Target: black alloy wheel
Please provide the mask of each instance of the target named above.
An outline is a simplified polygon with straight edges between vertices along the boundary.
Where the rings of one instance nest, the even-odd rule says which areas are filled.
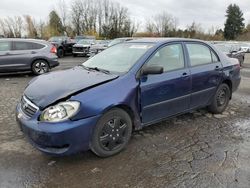
[[[90,146],[92,151],[96,154],[101,157],[106,157],[114,155],[118,153],[124,149],[128,142],[131,136],[132,128],[132,122],[130,117],[126,112],[121,109],[116,108],[111,110],[104,114],[98,122],[96,126]]]

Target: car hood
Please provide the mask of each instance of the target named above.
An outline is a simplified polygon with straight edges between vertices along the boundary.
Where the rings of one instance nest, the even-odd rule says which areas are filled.
[[[73,45],[73,47],[90,47],[90,45],[86,44],[77,44]]]
[[[41,108],[44,108],[53,103],[57,101],[68,97],[76,93],[92,88],[110,81],[119,77],[117,75],[107,74],[101,72],[93,71],[89,71],[85,69],[80,66],[78,66],[71,69],[60,71],[55,72],[39,76],[31,81],[24,91],[24,95],[28,98],[35,104]]]

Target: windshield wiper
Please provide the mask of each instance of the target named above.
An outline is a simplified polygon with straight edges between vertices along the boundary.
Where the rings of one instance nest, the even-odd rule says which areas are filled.
[[[86,67],[89,68],[91,70],[96,70],[94,71],[102,72],[106,74],[110,74],[110,71],[103,69],[101,69],[97,67]]]
[[[79,65],[82,66],[84,69],[89,70],[94,70],[100,72],[102,72],[106,74],[110,74],[110,71],[103,69],[101,69],[97,67],[87,67],[83,65]]]

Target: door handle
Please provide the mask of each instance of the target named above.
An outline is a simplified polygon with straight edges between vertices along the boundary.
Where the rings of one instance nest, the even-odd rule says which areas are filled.
[[[189,76],[188,73],[184,72],[185,73],[181,73],[183,74],[180,76],[184,78]]]
[[[38,52],[32,51],[31,54],[36,54]]]
[[[215,69],[216,71],[220,71],[221,69],[221,67],[220,66],[216,66]]]

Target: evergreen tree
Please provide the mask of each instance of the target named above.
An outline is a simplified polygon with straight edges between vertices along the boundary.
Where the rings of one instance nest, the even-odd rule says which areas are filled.
[[[64,29],[62,23],[62,22],[59,16],[55,10],[54,10],[50,12],[49,17],[49,23],[50,33],[52,36],[59,35],[63,35],[64,33],[63,34]]]
[[[242,32],[244,28],[244,21],[243,14],[238,5],[234,4],[230,4],[227,9],[226,12],[227,13],[226,15],[227,19],[225,25],[224,31],[224,35],[225,39],[229,40],[233,40],[237,38]]]

